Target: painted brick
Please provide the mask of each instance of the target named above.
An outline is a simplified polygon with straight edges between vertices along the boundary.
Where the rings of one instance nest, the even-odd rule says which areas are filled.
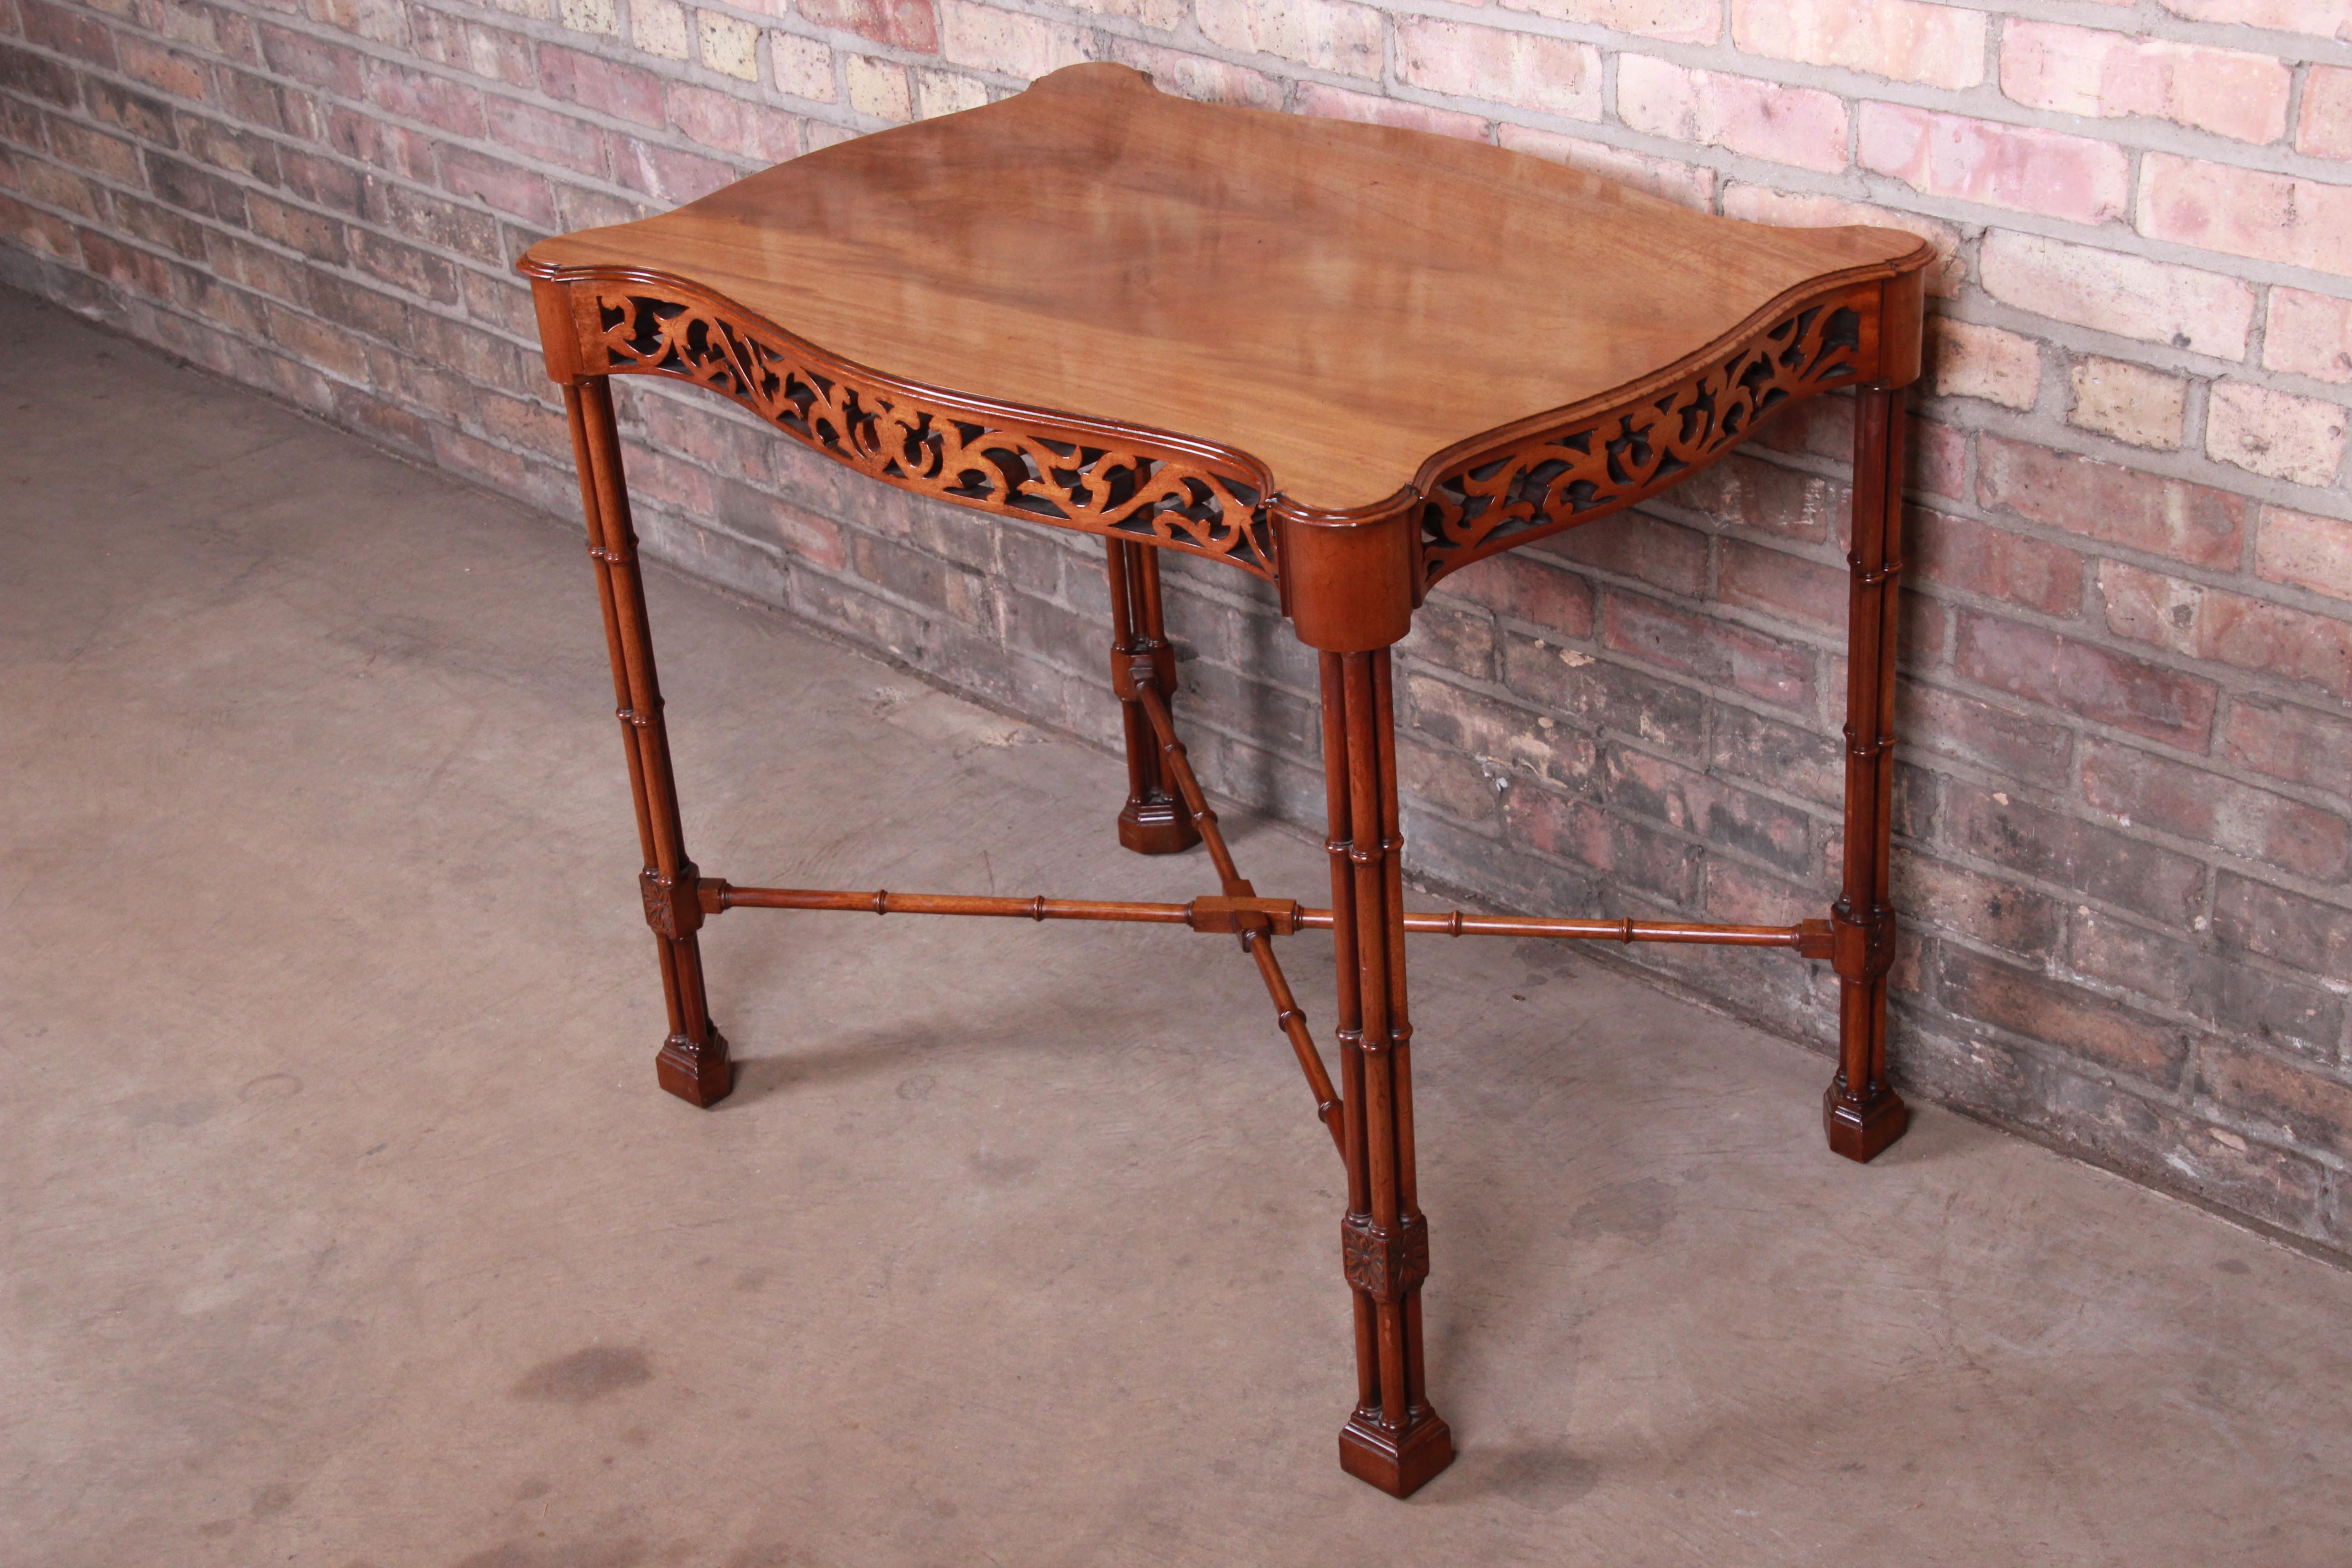
[[[2005,95],[2030,107],[2089,117],[2148,116],[2258,144],[2273,142],[2284,136],[2293,78],[2288,67],[2274,57],[2194,44],[2134,37],[2123,32],[2011,18],[2001,35],[2000,85]]]
[[[2339,698],[2352,698],[2352,625],[2248,596],[2141,570],[2120,562],[2102,562],[2097,576],[2111,632],[2181,655],[2313,685]]]
[[[2042,372],[2040,347],[2035,340],[1998,328],[1938,316],[1930,318],[1928,342],[1931,384],[1934,395],[1975,397],[2017,409],[2031,409],[2039,398]]]
[[[1601,117],[1602,67],[1600,52],[1591,45],[1436,18],[1400,18],[1395,26],[1396,72],[1400,81],[1439,94],[1486,100],[1517,108],[1578,120],[1597,121]]]
[[[1087,37],[1078,29],[961,0],[943,0],[940,11],[941,53],[954,63],[1005,73],[1027,80],[1091,58]]]
[[[2139,233],[2149,237],[2255,259],[2337,273],[2352,273],[2352,187],[2152,152],[2142,159],[2136,224]]]
[[[1744,52],[1782,59],[1840,67],[1874,75],[1951,89],[1972,88],[1983,79],[1987,16],[1980,11],[1902,0],[1731,0],[1734,44]]]
[[[940,36],[937,9],[931,0],[797,0],[798,14],[818,26],[846,30],[868,40],[916,53],[929,54],[939,51]]]
[[[2214,683],[2035,627],[1965,610],[1959,616],[1954,668],[1968,678],[2003,691],[2189,750],[2203,751],[2210,734],[2218,693]]]
[[[2260,513],[2255,549],[2255,570],[2263,579],[2304,588],[2340,599],[2352,600],[2352,522],[2299,512],[2281,507],[2265,506]]]
[[[2352,300],[2278,285],[2270,289],[2263,360],[2268,368],[2340,384],[2352,380]]]
[[[1714,43],[1721,35],[1721,9],[1715,0],[1500,0],[1504,8],[1652,38],[1702,45]]]
[[[2347,424],[2346,409],[2338,404],[2291,395],[2244,382],[2224,381],[2213,384],[2208,402],[2206,451],[2210,457],[2263,475],[2312,486],[2332,485],[2343,461]]]
[[[1928,292],[1946,299],[1957,295],[1967,276],[1967,265],[1960,254],[1962,237],[1958,228],[1931,218],[1822,195],[1781,192],[1765,185],[1737,182],[1726,187],[1722,206],[1724,216],[1783,226],[1810,227],[1854,226],[1889,227],[1917,235],[1937,247],[1937,261],[1928,274]]]
[[[2012,779],[2054,790],[2070,788],[2074,778],[2073,756],[2074,734],[2069,729],[1965,693],[1906,679],[1897,683],[1898,736],[1904,749],[1959,759]]]
[[[1202,30],[1213,44],[1238,52],[1271,54],[1334,73],[1372,79],[1381,75],[1385,23],[1380,10],[1339,0],[1194,0],[1193,8]]]
[[[2185,379],[2123,362],[2094,357],[2078,361],[2069,368],[2073,404],[2067,417],[2070,424],[2139,446],[2166,450],[2179,449],[2183,437],[2187,388]]]
[[[1783,87],[1753,78],[1689,68],[1647,56],[1625,53],[1617,58],[1617,111],[1627,125],[1637,131],[1824,172],[1838,172],[1847,167],[1848,114],[1844,102],[1831,94],[1811,89]]]
[[[1603,142],[1511,124],[1499,126],[1498,140],[1505,148],[1546,158],[1691,209],[1712,211],[1716,179],[1714,172],[1702,166],[1622,149]]]
[[[2323,882],[2340,880],[2352,862],[2352,832],[2341,816],[2265,791],[2254,789],[2196,767],[2138,750],[2095,740],[2086,743],[2083,764],[2084,798],[2092,806],[2116,815],[2126,825],[2149,827],[2181,838],[2203,843]]]
[[[2249,502],[2235,494],[1988,435],[1979,437],[1979,500],[1986,507],[2002,509],[2026,520],[2105,542],[2220,570],[2236,567],[2249,520]]]
[[[2241,697],[2234,700],[2222,739],[2221,754],[2231,763],[2272,777],[2352,799],[2352,720],[2307,708],[2261,698]]]
[[[1910,555],[1923,581],[1977,595],[2011,601],[2054,617],[2072,618],[2080,614],[2083,593],[2084,556],[2074,551],[1960,516],[1920,510],[1906,516]]]
[[[2120,147],[2079,136],[1885,103],[1865,102],[1860,110],[1857,161],[1866,169],[1895,177],[1923,193],[2095,225],[2122,216],[2129,197],[2128,160]]]
[[[2168,1086],[2180,1081],[2193,1045],[2189,1031],[2086,994],[2041,973],[1954,948],[1946,951],[1939,987],[1940,1000],[1953,1012],[2023,1036],[2098,1065]]]
[[[2296,149],[2309,155],[2340,160],[2352,158],[2352,69],[2338,67],[2313,66],[2306,76],[2295,138]]]

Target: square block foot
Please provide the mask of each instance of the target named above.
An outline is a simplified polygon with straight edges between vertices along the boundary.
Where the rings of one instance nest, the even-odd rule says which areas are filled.
[[[1406,1498],[1449,1465],[1454,1456],[1448,1426],[1434,1413],[1425,1415],[1398,1437],[1360,1414],[1349,1420],[1339,1434],[1340,1464],[1345,1472],[1396,1498]]]
[[[1182,803],[1166,795],[1155,795],[1141,802],[1130,801],[1117,819],[1118,839],[1123,847],[1140,855],[1163,855],[1180,853],[1201,842],[1198,830]]]
[[[716,1026],[709,1026],[709,1044],[700,1046],[682,1036],[671,1036],[656,1057],[657,1081],[662,1089],[700,1108],[709,1108],[725,1098],[732,1090],[731,1066],[729,1045]]]
[[[1823,1116],[1829,1146],[1833,1152],[1859,1163],[1867,1163],[1901,1137],[1907,1127],[1908,1114],[1906,1105],[1891,1090],[1883,1090],[1875,1100],[1864,1101],[1847,1099],[1833,1083],[1824,1093]]]

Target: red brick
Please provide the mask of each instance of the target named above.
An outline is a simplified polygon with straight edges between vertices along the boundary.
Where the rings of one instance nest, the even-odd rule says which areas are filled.
[[[5,194],[0,194],[0,232],[5,232],[14,242],[37,254],[70,261],[78,258],[79,231],[65,219],[27,205]]]
[[[2054,950],[2061,923],[2058,902],[2019,883],[1970,869],[1922,853],[1897,854],[1892,867],[1891,896],[1895,906],[1923,924],[1930,924],[2037,961]]]
[[[2341,274],[2352,272],[2352,187],[2150,152],[2142,160],[2137,227],[2147,237],[2255,259]]]
[[[2339,160],[2352,159],[2352,68],[2314,65],[2306,76],[2295,141],[2297,150],[2309,155]]]
[[[1819,194],[1781,192],[1764,185],[1742,183],[1727,186],[1722,205],[1724,216],[1783,226],[1886,226],[1916,235],[1935,247],[1938,260],[1927,275],[1927,292],[1941,298],[1956,297],[1967,277],[1967,265],[1959,253],[1963,242],[1960,231],[1947,223],[1898,210]]]
[[[2246,282],[2215,273],[2033,236],[1996,231],[1987,236],[1979,252],[1983,285],[1995,298],[2023,310],[2105,331],[2237,361],[2245,356],[2256,298]]]
[[[1811,724],[1787,724],[1745,709],[1725,705],[1717,709],[1712,729],[1708,769],[1765,782],[1781,791],[1835,806],[1843,800],[1844,763],[1843,745],[1825,731]]]
[[[2237,50],[2142,37],[2116,31],[2011,18],[2002,27],[2000,84],[2005,95],[2030,107],[2089,117],[2145,116],[2162,119],[2249,142],[2272,143],[2284,133],[2293,73],[2276,58]]]
[[[961,0],[944,0],[940,16],[941,54],[951,62],[1030,79],[1091,58],[1092,41],[1087,34],[1077,28]]]
[[[1707,537],[1697,531],[1642,513],[1629,512],[1568,530],[1512,554],[1555,557],[1645,583],[1689,597],[1697,597],[1705,590],[1707,566]]]
[[[1385,24],[1381,11],[1345,0],[1194,0],[1192,8],[1202,32],[1213,44],[1239,53],[1273,55],[1335,74],[1377,79],[1382,73]]]
[[[1661,499],[1673,505],[1698,510],[1724,520],[1807,542],[1825,542],[1843,536],[1850,512],[1850,497],[1844,486],[1815,475],[1737,453],[1691,476]]]
[[[2076,552],[1958,516],[1928,510],[1908,510],[1906,521],[1911,559],[1917,566],[1916,579],[1982,596],[2009,600],[2055,617],[2074,618],[2081,611],[2084,558]]]
[[[2153,665],[2032,626],[1965,611],[1959,616],[1955,668],[1964,676],[2011,694],[2189,750],[2204,751],[2210,731],[2218,689],[2211,681]]]
[[[435,142],[426,133],[391,122],[378,115],[338,106],[328,110],[327,143],[348,157],[407,180],[429,184],[433,178]]]
[[[2259,1048],[2231,1045],[2207,1051],[2201,1060],[2197,1085],[2200,1094],[2228,1114],[2245,1117],[2280,1130],[2291,1145],[2326,1152],[2338,1156],[2352,1156],[2352,1085],[2300,1063],[2290,1062]]]
[[[2342,0],[2161,0],[2165,11],[2197,21],[2238,25],[2271,30],[2305,33],[2342,41],[2352,38],[2352,13]]]
[[[481,95],[477,89],[465,82],[402,68],[381,60],[370,59],[362,69],[366,99],[387,113],[419,121],[455,134],[478,138],[485,132],[485,121]]]
[[[1486,141],[1487,121],[1480,116],[1310,82],[1298,83],[1297,111],[1311,116],[1398,127],[1472,141]]]
[[[1951,947],[1946,947],[1938,992],[1944,1005],[1955,1013],[2032,1038],[2104,1068],[2124,1071],[2168,1087],[2179,1082],[2193,1042],[2190,1032],[2034,972]]]
[[[2095,225],[2123,215],[2128,199],[2128,160],[2123,149],[2107,142],[2053,132],[1924,110],[1907,106],[1866,101],[1861,108],[1858,161],[1865,168],[1893,176],[1924,193]]]
[[[387,282],[444,304],[455,304],[458,297],[454,268],[446,261],[404,242],[355,227],[350,236],[351,264]]]
[[[2314,685],[2339,698],[2352,698],[2352,625],[2221,589],[2208,587],[2111,561],[2100,563],[2099,585],[2105,601],[2107,626],[2116,634],[2194,658],[2213,661]]]
[[[817,26],[847,30],[869,40],[917,53],[929,54],[939,52],[940,32],[937,12],[931,0],[798,0],[797,9],[802,16]]]
[[[2004,509],[2030,521],[2073,531],[2106,542],[2218,569],[2235,570],[2240,560],[2250,503],[2242,496],[1988,435],[1979,437],[1979,500],[1985,507]]]
[[[1580,639],[1589,637],[1593,626],[1593,592],[1588,581],[1535,555],[1515,551],[1480,562],[1440,580],[1434,595],[1458,596],[1497,613],[1529,622],[1559,637]]]
[[[2130,748],[2095,740],[2085,742],[2083,787],[2088,804],[2141,826],[2271,864],[2318,881],[2339,880],[2352,862],[2352,832],[2341,817],[2268,792],[2253,789],[2205,770]]]
[[[1771,863],[1786,872],[1802,874],[1813,866],[1811,819],[1802,812],[1669,761],[1643,752],[1612,747],[1606,757],[1604,796],[1611,807],[1659,819],[1680,830]]]
[[[205,60],[176,50],[158,47],[140,38],[125,36],[118,43],[121,68],[125,74],[165,92],[188,100],[205,102],[210,98],[210,74]]]
[[[1265,73],[1209,57],[1117,38],[1110,39],[1110,58],[1151,75],[1160,89],[1196,100],[1274,110],[1282,108],[1283,85]],[[1428,110],[1433,130],[1446,111]],[[1300,110],[1310,113],[1302,96]],[[1407,106],[1392,105],[1402,110]]]
[[[354,48],[265,23],[260,26],[260,37],[265,59],[272,71],[353,100],[361,98],[364,57]]]
[[[1640,54],[1618,56],[1617,108],[1626,124],[1636,131],[1824,172],[1840,172],[1847,166],[1848,117],[1845,103],[1832,94],[1811,89],[1788,87],[1748,77],[1689,68]]]
[[[1725,603],[1760,610],[1825,629],[1843,629],[1850,586],[1848,572],[1779,550],[1735,539],[1725,539],[1718,558],[1717,594]]]
[[[63,118],[55,118],[48,126],[48,142],[53,154],[69,164],[134,187],[144,182],[137,144],[130,141]]]
[[[2352,799],[2352,720],[2253,696],[2235,699],[2222,737],[2222,754],[2232,763],[2273,777]]]
[[[697,86],[674,81],[667,89],[667,117],[672,127],[698,143],[761,162],[781,162],[797,155],[800,149],[799,121],[787,112]]]
[[[487,115],[490,138],[532,156],[598,176],[605,172],[604,141],[596,129],[571,116],[556,113],[515,100],[493,96],[487,100]]]
[[[1600,752],[1590,736],[1526,710],[1420,672],[1407,672],[1405,685],[1411,728],[1498,772],[1512,772],[1546,780],[1564,789],[1581,791],[1596,777]]]
[[[101,20],[78,8],[48,4],[47,0],[16,0],[24,38],[40,47],[110,68],[117,64],[114,32]]]
[[[81,101],[80,83],[74,70],[61,62],[0,42],[0,86],[61,106],[70,107]],[[168,111],[162,111],[157,116],[168,126]]]
[[[2270,290],[2267,329],[2264,335],[2263,363],[2268,368],[2340,384],[2352,380],[2352,300],[2278,285]]]
[[[1511,789],[1505,801],[1505,817],[1513,838],[1542,853],[1591,868],[1600,876],[1685,907],[1695,900],[1704,851],[1651,829],[1632,824],[1582,800],[1565,799],[1532,786]]]
[[[1717,686],[1726,686],[1777,706],[1811,710],[1816,695],[1818,656],[1812,648],[1775,639],[1706,617],[1680,611],[1658,602],[1612,590],[1604,598],[1603,637],[1608,647]]]
[[[616,184],[651,195],[665,205],[677,205],[711,193],[741,177],[735,168],[717,161],[616,133],[608,133],[608,155]]]
[[[1596,121],[1601,118],[1602,66],[1599,51],[1591,45],[1528,33],[1511,32],[1444,19],[1408,16],[1395,22],[1394,39],[1397,78],[1407,84],[1448,96],[1476,99],[1577,120]]]
[[[1950,89],[1972,88],[1983,79],[1987,19],[1985,12],[1907,0],[1732,0],[1732,29],[1735,45],[1744,52],[1782,59],[1832,66]]]
[[[1927,348],[1927,367],[1933,396],[1972,396],[2018,410],[2031,410],[2038,400],[2042,378],[2040,345],[2036,340],[2001,329],[1939,315],[1929,317]]]
[[[656,128],[666,124],[662,79],[646,71],[573,50],[543,44],[539,48],[539,70],[547,94],[614,117]]]
[[[2216,879],[2213,931],[2222,945],[2261,954],[2291,967],[2338,981],[2352,972],[2352,909],[2323,902],[2225,870]]]
[[[416,28],[415,52],[425,59],[465,70],[474,76],[511,86],[531,89],[538,81],[534,42],[521,35],[467,21],[419,5],[410,11]]]
[[[2073,733],[2067,729],[1963,693],[1907,679],[1898,682],[1897,733],[1906,747],[1966,760],[1993,770],[1997,774],[2054,790],[2070,787],[2073,778]]]
[[[2260,513],[2255,552],[2255,571],[2260,577],[2341,599],[2352,600],[2352,521],[2307,514],[2275,506],[2264,506]]]
[[[2206,455],[2263,476],[2314,487],[2332,485],[2341,467],[2346,445],[2347,416],[2341,403],[2298,396],[2242,382],[2225,380],[2213,384],[2207,403]]]
[[[509,161],[488,156],[462,147],[443,146],[438,153],[441,185],[456,195],[479,200],[493,209],[520,216],[543,228],[552,228],[556,218],[553,198],[545,178]]]
[[[2208,1023],[2267,1039],[2280,1038],[2329,1047],[2342,1026],[2343,1004],[2316,987],[2296,984],[2222,953],[2143,929],[2115,918],[2084,912],[2070,921],[2069,966],[2075,971],[2189,1013]]]
[[[1705,912],[1709,919],[1728,923],[1788,925],[1805,919],[1819,919],[1828,901],[1822,889],[1800,886],[1723,857],[1709,857],[1705,868]]]
[[[1506,9],[1524,11],[1549,18],[1673,41],[1703,45],[1714,43],[1721,34],[1721,12],[1715,0],[1500,0]]]

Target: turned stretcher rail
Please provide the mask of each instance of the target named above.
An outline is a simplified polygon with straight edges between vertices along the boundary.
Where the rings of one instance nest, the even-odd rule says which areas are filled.
[[[1333,911],[1266,898],[1204,898],[1183,903],[954,895],[851,890],[741,887],[707,877],[700,881],[702,909],[710,914],[739,907],[885,914],[929,914],[1172,924],[1219,934],[1265,929],[1276,934],[1332,928]],[[1809,921],[1788,926],[1482,915],[1455,911],[1405,913],[1404,930],[1417,933],[1795,948],[1807,957],[1829,957],[1830,930],[1826,921]]]

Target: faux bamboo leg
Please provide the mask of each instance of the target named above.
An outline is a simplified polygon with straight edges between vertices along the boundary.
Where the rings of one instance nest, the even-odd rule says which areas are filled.
[[[1199,842],[1199,835],[1183,804],[1168,786],[1156,738],[1133,693],[1136,681],[1149,680],[1165,699],[1171,700],[1176,687],[1173,649],[1165,637],[1157,551],[1122,539],[1106,539],[1113,628],[1113,684],[1121,700],[1130,794],[1117,820],[1121,846],[1138,853],[1154,855],[1179,853]]]
[[[656,1060],[661,1088],[698,1106],[709,1107],[730,1092],[731,1076],[728,1044],[709,1017],[696,932],[703,921],[697,868],[686,854],[615,424],[607,380],[597,376],[566,387],[565,394],[608,645],[644,861],[641,888],[646,918],[655,933],[669,1030]]]
[[[1868,1161],[1897,1139],[1907,1126],[1907,1110],[1886,1080],[1886,975],[1895,953],[1896,921],[1889,902],[1895,697],[1901,555],[1900,531],[1905,427],[1904,392],[1897,388],[1864,388],[1857,394],[1849,634],[1849,679],[1843,893],[1832,910],[1832,965],[1840,979],[1840,1068],[1824,1098],[1824,1120],[1830,1149],[1855,1161]]]
[[[1399,1498],[1411,1494],[1452,1461],[1451,1432],[1429,1404],[1424,1382],[1419,1289],[1428,1271],[1427,1230],[1416,1198],[1410,1079],[1406,1059],[1400,852],[1387,651],[1322,655],[1324,723],[1347,1149],[1349,1210],[1342,1226],[1342,1268],[1354,1296],[1359,1377],[1358,1405],[1339,1434],[1341,1464],[1348,1472]]]

